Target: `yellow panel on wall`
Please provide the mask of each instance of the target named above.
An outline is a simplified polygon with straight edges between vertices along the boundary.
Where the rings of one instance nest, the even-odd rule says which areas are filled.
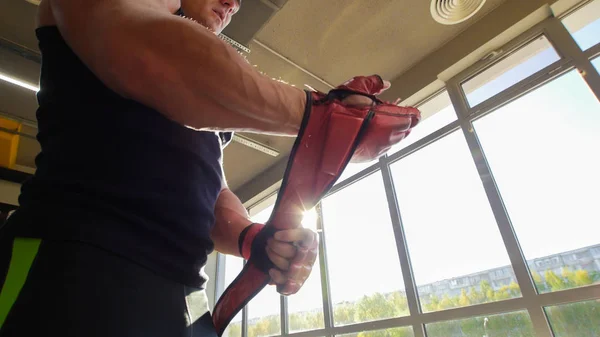
[[[21,124],[15,121],[10,120],[2,118],[0,118],[0,166],[9,168],[13,168],[15,164],[17,155],[18,147],[20,136],[17,134],[12,133],[9,131],[20,132],[21,130]]]

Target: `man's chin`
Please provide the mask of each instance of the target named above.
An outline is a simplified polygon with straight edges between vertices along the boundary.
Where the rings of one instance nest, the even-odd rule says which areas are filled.
[[[217,35],[219,35],[220,34],[222,30],[220,24],[217,22],[212,22],[205,25],[205,27],[206,27],[211,31]]]

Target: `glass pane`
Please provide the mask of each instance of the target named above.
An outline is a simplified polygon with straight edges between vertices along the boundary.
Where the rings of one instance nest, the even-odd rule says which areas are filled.
[[[311,274],[303,286],[297,294],[288,297],[289,327],[291,332],[303,331],[324,328],[324,322],[323,305],[320,278],[320,265],[318,259],[314,266]]]
[[[422,118],[421,122],[412,130],[409,136],[396,145],[389,151],[389,155],[397,152],[449,124],[457,119],[457,118],[454,108],[451,103],[448,93],[445,91],[418,107],[421,112]]]
[[[225,289],[230,285],[232,281],[236,278],[243,268],[243,259],[229,255],[225,255],[225,262],[224,289]],[[240,311],[233,319],[224,332],[223,336],[228,337],[241,337],[241,328],[242,312]]]
[[[348,164],[338,179],[336,183],[336,185],[341,182],[349,178],[363,170],[371,166],[376,163],[377,163],[377,159],[373,161],[364,163],[348,163]]]
[[[275,286],[268,285],[254,298],[253,298],[247,306],[248,310],[248,337],[256,337],[277,335],[281,335],[280,302],[280,296],[277,292]]]
[[[385,318],[408,315],[408,311],[403,282],[393,230],[389,216],[389,211],[382,178],[380,172],[375,173],[322,200],[324,229],[326,241],[331,293],[334,312],[334,324],[341,325],[375,320]]]
[[[600,282],[600,214],[598,210],[598,192],[600,188],[600,158],[599,154],[600,138],[600,104],[577,71],[573,70],[473,123],[475,128],[531,270],[539,291],[546,292],[587,285]]]
[[[272,204],[253,216],[250,217],[253,222],[265,224],[269,219],[274,208],[274,204]]]
[[[224,337],[238,337],[242,336],[241,325],[241,320],[242,316],[241,311],[230,323],[225,330],[223,334]]]
[[[594,301],[582,302],[556,306],[545,308],[546,313],[555,337],[579,337],[600,336],[600,299]]]
[[[400,327],[398,328],[393,328],[382,330],[368,331],[352,333],[338,335],[336,336],[343,337],[413,337],[414,333],[411,327]]]
[[[469,104],[473,107],[482,102],[506,89],[560,59],[560,58],[548,40],[545,36],[542,36],[523,47],[471,79],[462,84],[465,93]]]
[[[251,300],[247,306],[248,314],[248,337],[258,337],[276,335],[281,335],[280,299],[281,295],[276,291],[276,287],[272,285],[267,285],[264,289]],[[264,223],[268,220],[274,208],[274,204],[267,207],[251,217],[253,222]]]
[[[323,303],[320,274],[320,266],[318,258],[309,277],[299,292],[292,296],[288,296],[289,328],[291,332],[303,331],[324,328],[324,324]],[[314,209],[306,213],[303,220],[303,227],[316,230],[317,215]]]
[[[591,61],[594,66],[599,73],[600,71],[600,57],[598,57],[596,58]]]
[[[462,132],[457,131],[393,164],[391,169],[422,308],[426,312],[501,300],[521,296],[506,251],[480,179]]]
[[[225,264],[224,287],[225,290],[231,283],[236,278],[243,268],[244,263],[243,259],[235,256],[229,255],[225,255]]]
[[[459,320],[434,323],[426,325],[427,337],[492,337],[498,336],[505,337],[509,336],[530,337],[535,337],[532,323],[528,313],[525,311],[510,313],[476,317]]]
[[[571,34],[582,50],[586,50],[600,42],[600,0],[594,0],[562,20],[563,24]]]

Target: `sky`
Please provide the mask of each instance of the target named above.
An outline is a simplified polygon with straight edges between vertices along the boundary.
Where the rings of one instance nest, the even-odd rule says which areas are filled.
[[[572,71],[474,122],[474,129],[481,143],[525,256],[528,260],[600,243],[600,174],[600,104],[577,71]],[[511,264],[462,131],[459,130],[391,165],[391,170],[416,281],[420,285]],[[404,286],[381,173],[377,172],[322,200],[332,303],[355,300],[372,293],[403,290]],[[531,58],[466,95],[471,104],[480,102],[557,60],[557,54],[550,49],[540,51]],[[448,97],[445,92],[430,103],[438,112],[422,122],[406,140],[393,149],[392,153],[457,119]],[[318,263],[301,292],[288,298],[290,313],[322,307]],[[279,313],[279,297],[273,287],[267,287],[249,305],[249,318]],[[576,32],[574,37],[583,49],[600,42],[600,19]],[[228,257],[226,284],[241,270],[241,260]],[[372,164],[348,165],[340,181]],[[266,221],[272,210],[271,206],[254,217],[254,221]],[[315,218],[313,213],[305,218],[304,226],[314,226]],[[428,108],[427,103],[420,108],[425,112]]]

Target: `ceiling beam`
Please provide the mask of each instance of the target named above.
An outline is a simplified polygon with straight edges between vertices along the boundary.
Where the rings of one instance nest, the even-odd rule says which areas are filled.
[[[18,55],[28,60],[33,61],[37,63],[41,63],[41,55],[37,52],[8,40],[4,38],[0,37],[0,49],[5,50]]]
[[[289,155],[285,155],[284,157],[273,165],[243,185],[233,191],[245,206],[253,203],[262,197],[265,192],[275,186],[275,188],[279,186],[283,179],[284,174],[288,164],[289,159]]]
[[[10,181],[11,182],[21,184],[27,180],[31,177],[32,177],[32,174],[4,167],[0,167],[0,180]]]

